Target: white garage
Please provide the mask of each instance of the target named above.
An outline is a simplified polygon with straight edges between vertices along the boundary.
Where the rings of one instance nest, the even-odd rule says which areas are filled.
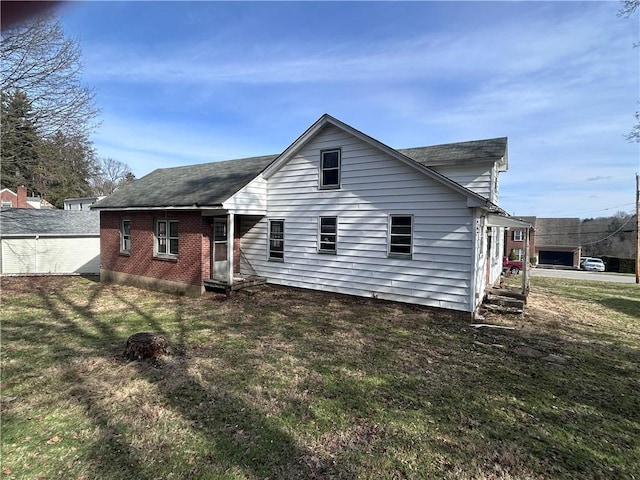
[[[0,274],[99,274],[100,263],[99,213],[95,212],[64,210],[25,209],[5,209],[0,214]]]

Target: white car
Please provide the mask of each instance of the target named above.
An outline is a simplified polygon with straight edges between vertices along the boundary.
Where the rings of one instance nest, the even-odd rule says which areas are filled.
[[[605,267],[604,263],[601,259],[597,258],[589,258],[584,261],[583,266],[584,271],[592,271],[603,272],[605,271]]]

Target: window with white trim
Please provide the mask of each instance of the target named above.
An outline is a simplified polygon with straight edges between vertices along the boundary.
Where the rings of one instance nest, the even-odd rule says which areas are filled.
[[[336,253],[337,239],[337,217],[319,217],[318,249],[318,253]]]
[[[335,189],[340,188],[341,149],[325,150],[321,152],[320,167],[320,189]]]
[[[515,230],[517,231],[513,231],[513,241],[523,241],[524,239],[524,231],[520,230]]]
[[[12,208],[12,203],[9,199],[9,201],[2,201],[1,207],[4,209],[5,208]]]
[[[522,249],[513,249],[512,248],[510,257],[515,257],[515,260],[520,261],[522,261],[524,257],[524,250]]]
[[[131,221],[128,219],[122,219],[121,221],[120,236],[121,240],[120,247],[120,252],[128,254],[131,250]]]
[[[269,241],[268,258],[272,261],[284,261],[284,220],[280,219],[269,220]]]
[[[391,215],[390,218],[389,241],[389,256],[396,256],[411,257],[412,253],[413,219],[412,215]]]
[[[155,252],[157,256],[174,257],[178,256],[178,220],[157,220],[156,223],[155,237],[156,243]]]

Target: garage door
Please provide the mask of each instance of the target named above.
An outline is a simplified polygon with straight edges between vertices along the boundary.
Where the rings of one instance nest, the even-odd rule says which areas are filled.
[[[538,263],[541,264],[551,265],[566,266],[573,267],[573,252],[542,251],[539,251],[539,256]]]

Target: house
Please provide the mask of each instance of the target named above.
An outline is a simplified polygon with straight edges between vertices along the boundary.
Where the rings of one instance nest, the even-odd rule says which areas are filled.
[[[64,204],[63,206],[64,210],[89,210],[91,205],[106,197],[104,196],[95,196],[93,197],[89,197],[69,198],[64,200]]]
[[[581,254],[581,227],[582,223],[579,218],[541,218],[533,216],[519,217],[532,226],[529,235],[529,242],[528,247],[529,259],[535,258],[538,265],[548,265],[572,267],[578,268]],[[514,255],[518,261],[524,259],[526,231],[522,228],[511,228],[505,234],[505,255]]]
[[[412,303],[473,313],[482,301],[485,288],[500,279],[504,227],[527,225],[509,217],[497,206],[499,173],[507,170],[507,138],[499,138],[402,150],[396,150],[325,113],[281,154],[236,160],[156,170],[91,206],[101,214],[101,279],[157,289],[200,295],[207,285],[232,289],[248,277],[261,278],[270,283]]]
[[[33,208],[37,209],[44,208],[53,208],[53,205],[38,196],[28,196],[26,186],[22,185],[17,188],[17,193],[7,188],[3,188],[0,192],[1,208]]]
[[[100,235],[99,214],[95,212],[68,211],[52,209],[11,208],[0,211],[0,274],[98,274],[100,270]]]

